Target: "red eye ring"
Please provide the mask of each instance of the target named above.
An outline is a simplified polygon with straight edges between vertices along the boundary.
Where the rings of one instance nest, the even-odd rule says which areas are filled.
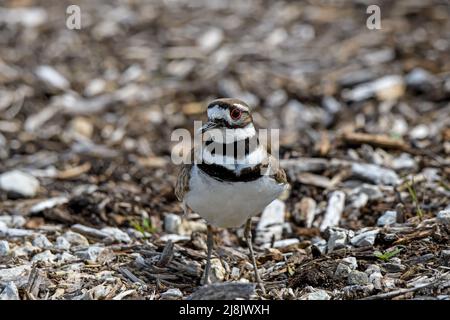
[[[237,120],[241,117],[242,113],[241,109],[235,108],[230,111],[230,115],[233,120]]]

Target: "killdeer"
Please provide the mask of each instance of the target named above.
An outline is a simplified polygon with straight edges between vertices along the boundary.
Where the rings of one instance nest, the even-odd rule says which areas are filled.
[[[280,168],[275,157],[269,154],[266,149],[259,141],[253,122],[249,107],[242,100],[225,98],[212,101],[207,108],[208,122],[201,128],[202,140],[202,146],[197,150],[193,149],[190,154],[192,162],[183,165],[179,173],[175,189],[176,196],[180,200],[185,211],[189,208],[204,218],[207,222],[207,259],[203,281],[206,285],[209,281],[210,261],[213,247],[212,226],[227,228],[241,227],[245,224],[244,234],[250,253],[255,275],[255,279],[264,294],[265,290],[257,270],[256,262],[252,244],[251,225],[251,217],[260,213],[263,209],[280,195],[288,186],[284,170]]]

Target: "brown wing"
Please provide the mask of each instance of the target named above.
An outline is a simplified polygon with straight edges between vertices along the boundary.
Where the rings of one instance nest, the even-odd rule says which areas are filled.
[[[184,197],[184,196],[189,190],[189,186],[190,174],[192,166],[192,164],[183,164],[178,174],[177,180],[175,188],[175,194],[177,198],[179,201],[183,201]]]

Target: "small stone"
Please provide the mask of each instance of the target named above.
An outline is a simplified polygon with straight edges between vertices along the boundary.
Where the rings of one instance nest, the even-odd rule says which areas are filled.
[[[161,241],[166,242],[170,240],[171,241],[174,243],[184,241],[188,241],[192,238],[189,236],[187,236],[175,234],[166,234],[160,238]]]
[[[280,248],[287,247],[293,245],[299,244],[300,242],[301,241],[297,238],[290,238],[292,239],[287,239],[279,240],[275,241],[273,245],[274,248]]]
[[[353,237],[350,241],[353,246],[360,247],[369,246],[373,246],[375,242],[377,234],[379,233],[379,230],[373,230],[365,231],[363,228],[361,233],[361,230],[360,233]]]
[[[380,273],[382,272],[374,272],[369,275],[369,282],[373,285],[375,289],[380,290],[382,290],[383,286],[383,281],[382,283],[383,277],[384,276]]]
[[[102,232],[115,239],[116,241],[121,242],[127,243],[131,242],[131,239],[128,234],[117,228],[110,227],[106,227],[101,229]]]
[[[72,231],[68,231],[64,233],[62,237],[66,239],[71,245],[78,246],[87,246],[89,245],[89,241],[82,235],[78,233]]]
[[[323,290],[320,289],[313,292],[303,295],[298,299],[303,300],[330,300],[331,298],[329,294],[324,290]]]
[[[352,270],[349,274],[347,280],[347,281],[349,285],[362,285],[360,286],[366,285],[369,283],[369,279],[366,273],[356,270]]]
[[[371,265],[368,265],[365,271],[367,275],[368,274],[369,275],[376,272],[381,272],[381,268],[377,265],[373,264],[369,264]]]
[[[393,159],[390,166],[395,170],[413,169],[417,167],[417,164],[415,160],[410,155],[406,153],[402,153],[399,157]]]
[[[26,241],[23,246],[16,246],[12,251],[12,255],[15,257],[28,257],[28,256],[37,252],[41,251],[40,248],[33,246],[30,242]]]
[[[240,269],[236,267],[233,267],[231,271],[231,278],[235,280],[239,279],[240,275]]]
[[[8,227],[13,228],[19,228],[23,227],[26,223],[26,219],[23,216],[19,215],[13,215],[11,216],[0,216],[0,223],[4,222],[3,223]]]
[[[410,130],[409,135],[410,138],[414,140],[420,140],[424,139],[428,137],[430,133],[430,131],[427,125],[423,124],[419,124]]]
[[[450,250],[442,250],[440,256],[444,266],[450,267]]]
[[[207,30],[203,35],[199,37],[198,42],[199,47],[204,51],[206,52],[210,52],[218,47],[222,41],[224,37],[224,34],[222,30],[218,28],[212,28],[208,30]]]
[[[0,283],[6,283],[12,281],[18,286],[20,286],[25,285],[28,281],[29,275],[31,270],[31,266],[27,264],[28,265],[23,265],[11,268],[1,269],[0,270]]]
[[[397,263],[387,262],[389,263],[383,263],[382,266],[384,270],[388,273],[396,273],[405,271],[407,267],[404,265]]]
[[[339,263],[334,274],[334,277],[338,279],[346,279],[351,271],[350,267],[346,264],[344,263]]]
[[[421,68],[415,68],[409,72],[405,78],[407,86],[417,90],[424,91],[428,90],[432,88],[432,84],[434,81],[434,76],[427,71]]]
[[[47,250],[43,252],[35,255],[32,259],[31,261],[33,262],[37,262],[52,263],[56,260],[56,256],[53,254],[52,254],[50,250]]]
[[[19,195],[23,197],[33,197],[37,194],[40,185],[38,180],[33,176],[24,172],[17,170],[12,170],[14,171],[9,171],[0,175],[0,189],[9,192]]]
[[[325,214],[322,222],[320,226],[320,230],[323,231],[327,229],[328,227],[332,227],[338,225],[344,208],[345,200],[345,193],[342,191],[334,191],[330,196]]]
[[[49,241],[45,235],[40,234],[33,240],[32,244],[37,247],[44,249],[51,249],[53,246],[53,244]]]
[[[161,299],[166,300],[174,300],[182,298],[183,296],[182,292],[177,288],[171,288],[173,289],[168,289],[168,290],[161,294]]]
[[[77,257],[67,252],[64,252],[58,255],[58,262],[61,263],[73,262],[73,261],[77,260]]]
[[[3,300],[20,300],[18,290],[14,282],[8,282],[4,289],[3,290],[0,295],[0,301]]]
[[[57,89],[64,90],[68,89],[70,88],[70,84],[68,80],[56,70],[52,67],[47,65],[43,65],[36,68],[35,72],[39,79],[41,80],[50,86]]]
[[[399,177],[393,170],[381,167],[377,165],[372,164],[353,163],[351,168],[352,174],[364,180],[367,180],[378,185],[397,185],[400,181]]]
[[[450,209],[444,209],[446,210],[441,210],[437,215],[437,219],[442,223],[448,225],[450,225]]]
[[[62,204],[66,203],[69,199],[65,197],[53,197],[55,198],[50,198],[41,202],[40,202],[35,205],[30,209],[30,213],[38,213],[46,209],[49,209],[59,205]]]
[[[94,131],[94,126],[91,121],[84,117],[76,117],[70,122],[69,126],[69,130],[73,136],[74,138],[81,139],[91,139],[92,136]]]
[[[218,282],[222,282],[225,278],[226,271],[222,264],[222,262],[217,258],[213,258],[215,259],[211,259],[211,264],[210,281],[213,283]]]
[[[317,250],[321,254],[325,254],[327,249],[327,242],[326,240],[321,238],[316,237],[312,239],[312,250]]]
[[[113,256],[111,250],[103,247],[95,246],[91,246],[86,249],[81,251],[76,252],[76,254],[79,258],[84,260],[90,263],[95,263],[99,262],[100,263],[112,260]]]
[[[349,266],[351,270],[356,270],[358,266],[357,259],[354,257],[347,257],[342,259],[342,263],[343,263]]]
[[[170,213],[169,213],[164,216],[164,228],[167,233],[175,234],[179,234],[180,229],[182,221],[181,217],[178,215]]]
[[[0,257],[3,256],[7,256],[9,254],[10,250],[9,243],[5,240],[0,240]]]
[[[65,238],[61,236],[58,236],[56,240],[56,245],[54,246],[58,249],[63,250],[69,250],[71,246],[70,242]]]
[[[343,248],[347,244],[349,235],[353,235],[353,231],[351,231],[341,228],[336,227],[328,228],[329,236],[327,244],[328,252],[330,252],[336,249]]]
[[[397,212],[395,211],[386,211],[383,215],[378,218],[377,223],[378,226],[383,226],[395,224],[397,219]]]

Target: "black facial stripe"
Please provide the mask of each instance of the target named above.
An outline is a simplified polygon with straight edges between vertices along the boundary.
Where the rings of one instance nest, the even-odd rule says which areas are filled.
[[[220,181],[235,182],[248,182],[256,180],[264,175],[262,173],[263,166],[261,163],[253,167],[243,169],[239,175],[232,170],[230,170],[225,167],[221,165],[215,164],[202,163],[198,164],[198,168],[207,174],[215,179]]]

